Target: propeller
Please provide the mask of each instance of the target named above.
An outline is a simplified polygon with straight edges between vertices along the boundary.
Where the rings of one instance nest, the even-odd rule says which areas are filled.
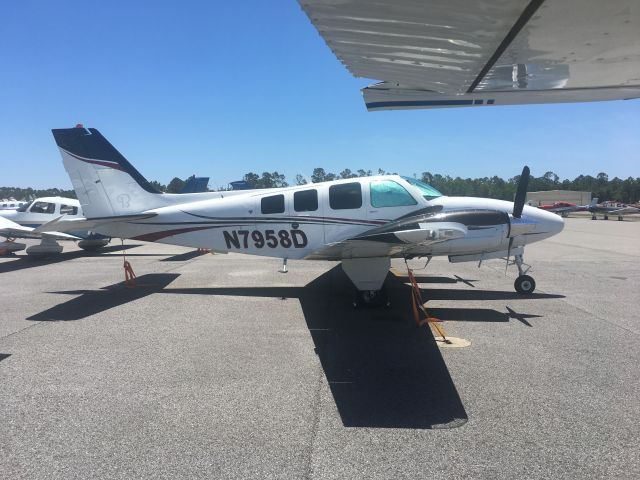
[[[515,218],[521,218],[524,206],[530,175],[530,170],[528,166],[524,166],[518,183],[514,200],[514,204],[512,216]],[[505,274],[509,264],[509,260],[513,244],[514,237],[510,236],[509,240],[505,270]]]
[[[530,170],[528,166],[524,166],[523,170],[518,183],[516,193],[514,200],[513,217],[516,218],[521,218],[522,213],[524,206],[530,175]]]

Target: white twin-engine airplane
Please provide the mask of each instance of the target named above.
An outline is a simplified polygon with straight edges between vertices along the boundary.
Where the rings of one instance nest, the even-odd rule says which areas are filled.
[[[514,203],[491,199],[444,196],[432,187],[412,178],[390,175],[366,177],[284,188],[171,195],[156,192],[144,178],[96,129],[72,128],[52,131],[87,220],[74,220],[61,216],[40,228],[64,231],[87,228],[107,236],[210,249],[219,253],[236,252],[287,259],[338,260],[358,291],[358,304],[378,304],[384,297],[383,284],[390,267],[390,258],[410,258],[446,255],[453,262],[472,261],[513,256],[520,273],[514,285],[519,293],[532,293],[536,284],[523,268],[523,249],[525,245],[553,236],[563,229],[563,220],[555,214],[524,205],[529,169],[525,166]]]

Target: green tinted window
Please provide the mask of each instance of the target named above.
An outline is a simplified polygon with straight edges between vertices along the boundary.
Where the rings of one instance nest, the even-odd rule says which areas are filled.
[[[371,205],[376,208],[387,207],[409,206],[417,204],[416,200],[408,193],[406,189],[396,182],[389,180],[374,180],[370,183]]]
[[[410,184],[418,189],[423,197],[428,200],[431,200],[438,197],[443,196],[440,192],[431,186],[423,182],[417,180],[413,178],[403,176],[402,178]]]

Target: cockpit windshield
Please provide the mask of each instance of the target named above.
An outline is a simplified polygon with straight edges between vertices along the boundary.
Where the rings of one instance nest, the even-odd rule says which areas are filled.
[[[30,201],[30,202],[24,204],[17,209],[18,212],[26,212],[29,207],[30,207],[33,202],[34,201]]]
[[[431,200],[444,195],[431,186],[425,183],[410,177],[403,176],[401,177],[410,184],[418,189],[422,195],[426,200]]]

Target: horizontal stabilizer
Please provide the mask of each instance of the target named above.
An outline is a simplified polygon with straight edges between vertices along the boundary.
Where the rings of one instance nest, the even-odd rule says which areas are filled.
[[[38,238],[43,235],[47,235],[53,237],[57,240],[80,240],[80,238],[72,235],[49,229],[43,231],[30,227],[23,226],[3,217],[0,217],[0,235],[10,238]]]
[[[63,232],[87,230],[91,230],[97,227],[113,223],[134,221],[148,219],[156,216],[156,213],[145,213],[147,214],[125,215],[87,219],[65,219],[66,215],[61,216],[33,230],[36,232],[42,233],[54,230],[59,232]]]

